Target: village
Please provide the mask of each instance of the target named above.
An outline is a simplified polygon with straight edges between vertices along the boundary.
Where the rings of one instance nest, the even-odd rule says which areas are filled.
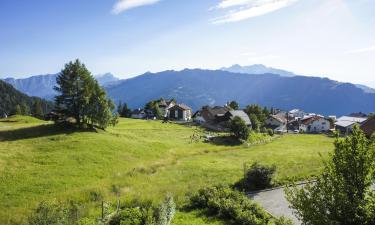
[[[331,134],[336,131],[343,136],[349,135],[356,125],[360,127],[368,137],[375,132],[375,116],[371,114],[369,115],[359,112],[339,117],[335,115],[330,115],[326,116],[311,112],[306,112],[300,109],[292,109],[288,111],[280,109],[276,109],[270,108],[264,121],[262,121],[263,131],[272,130],[273,133],[280,134],[287,134],[285,133],[296,134],[304,133],[311,134],[323,134],[321,133]],[[162,99],[154,101],[160,113],[161,117],[164,121],[172,121],[180,123],[193,123],[201,126],[209,130],[223,132],[229,131],[229,122],[235,117],[239,117],[245,122],[248,127],[254,127],[251,119],[246,109],[239,109],[238,104],[232,101],[236,105],[234,108],[229,102],[223,106],[205,106],[195,112],[188,105],[181,103],[177,103],[175,99],[167,100]],[[130,117],[134,119],[149,119],[154,120],[158,118],[154,109],[139,109],[131,110]]]

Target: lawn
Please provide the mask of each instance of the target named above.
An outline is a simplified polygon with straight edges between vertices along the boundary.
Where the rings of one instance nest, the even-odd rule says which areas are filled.
[[[320,135],[288,135],[277,138],[270,143],[251,146],[242,145],[236,146],[198,142],[190,143],[190,137],[197,128],[157,121],[147,121],[127,119],[121,119],[117,126],[106,131],[90,132],[77,132],[55,128],[52,124],[27,117],[16,117],[0,121],[0,224],[9,224],[24,221],[30,211],[39,201],[55,199],[62,200],[73,199],[86,205],[89,214],[99,214],[99,204],[93,196],[100,196],[109,201],[115,200],[114,190],[120,190],[122,198],[135,198],[143,200],[150,200],[156,203],[162,200],[166,194],[170,193],[174,195],[178,205],[182,205],[186,200],[186,194],[204,186],[222,183],[231,184],[240,179],[243,174],[243,163],[259,161],[264,164],[275,164],[277,168],[276,180],[282,183],[292,178],[302,179],[318,173],[322,165],[321,161],[333,147],[333,139]],[[197,212],[178,212],[174,221],[174,225],[207,224],[219,225],[223,223],[202,216]]]

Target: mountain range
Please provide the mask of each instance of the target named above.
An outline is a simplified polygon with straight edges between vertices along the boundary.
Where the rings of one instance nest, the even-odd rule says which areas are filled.
[[[20,79],[8,78],[4,79],[4,81],[10,84],[18,90],[30,96],[35,96],[46,99],[51,100],[57,94],[53,89],[54,86],[56,86],[56,78],[58,74],[38,75]],[[98,75],[94,76],[100,84],[104,86],[117,82],[119,79],[114,76],[114,75],[110,73]]]
[[[354,112],[375,112],[375,91],[368,87],[334,81],[327,78],[300,76],[288,71],[257,65],[243,67],[238,65],[218,70],[187,69],[180,71],[165,71],[157,73],[147,73],[130,79],[120,80],[111,74],[105,74],[96,77],[115,103],[126,102],[132,108],[138,108],[143,107],[145,103],[153,99],[164,98],[174,98],[178,101],[189,105],[195,110],[204,105],[224,105],[227,101],[236,100],[243,106],[254,103],[285,109],[300,108],[309,112],[314,112],[326,115],[344,115]],[[20,90],[30,95],[43,97],[54,95],[51,75],[45,75],[46,81],[35,82],[39,76],[19,81],[13,79],[10,83]]]
[[[53,103],[37,97],[30,97],[23,93],[17,90],[11,85],[1,80],[0,81],[0,118],[4,116],[4,115],[8,115],[13,113],[15,112],[15,108],[17,105],[21,106],[25,106],[31,111],[35,108],[34,105],[37,101],[40,103],[40,108],[41,106],[42,113],[46,113],[50,111],[53,107]]]

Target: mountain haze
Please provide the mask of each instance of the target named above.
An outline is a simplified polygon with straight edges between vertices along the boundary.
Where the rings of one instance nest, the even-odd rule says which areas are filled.
[[[260,64],[256,64],[247,66],[243,66],[236,64],[229,67],[224,67],[219,70],[221,70],[230,72],[234,73],[255,74],[268,74],[266,73],[273,74],[277,74],[277,75],[289,77],[296,76],[294,73],[284,70],[265,66],[265,65]]]
[[[298,76],[290,77],[284,77],[279,75],[271,74],[254,75],[233,73],[219,70],[186,69],[182,71],[166,71],[158,73],[149,73],[130,79],[122,81],[115,85],[110,86],[106,88],[109,95],[113,98],[116,103],[120,101],[128,103],[130,107],[136,108],[141,107],[149,100],[162,97],[167,98],[175,98],[179,101],[190,105],[193,109],[197,109],[204,105],[222,105],[231,100],[237,100],[242,107],[248,104],[255,103],[270,107],[276,107],[284,109],[300,108],[310,112],[314,112],[328,115],[332,114],[339,115],[343,115],[358,111],[367,112],[371,112],[375,111],[375,94],[371,93],[366,93],[361,89],[350,83],[341,83],[326,78]]]
[[[4,79],[4,81],[10,84],[18,90],[30,96],[34,96],[50,100],[52,100],[57,93],[53,89],[54,86],[56,86],[56,78],[58,75],[58,73],[55,74],[39,75],[21,79],[9,78]],[[110,73],[95,76],[98,82],[103,86],[104,86],[116,83],[119,79],[114,76],[114,75]]]

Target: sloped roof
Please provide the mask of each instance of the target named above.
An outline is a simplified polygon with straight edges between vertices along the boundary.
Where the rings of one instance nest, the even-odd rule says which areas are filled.
[[[337,122],[346,121],[361,123],[367,120],[367,118],[363,117],[355,117],[347,116],[343,116],[339,118],[338,117]]]
[[[188,106],[184,104],[177,104],[171,108],[176,108],[176,107],[181,109],[184,110],[190,110],[192,109]]]
[[[245,121],[246,125],[251,125],[251,122],[248,115],[242,110],[230,110],[229,112],[231,116],[231,120],[232,119],[237,116],[241,118],[241,119]]]
[[[301,123],[305,125],[308,125],[317,120],[324,119],[326,118],[319,116],[315,115],[317,116],[312,116],[301,120]]]
[[[270,117],[274,118],[276,120],[282,123],[286,123],[287,121],[286,117],[285,117],[281,115],[277,114],[278,115],[271,115]]]

